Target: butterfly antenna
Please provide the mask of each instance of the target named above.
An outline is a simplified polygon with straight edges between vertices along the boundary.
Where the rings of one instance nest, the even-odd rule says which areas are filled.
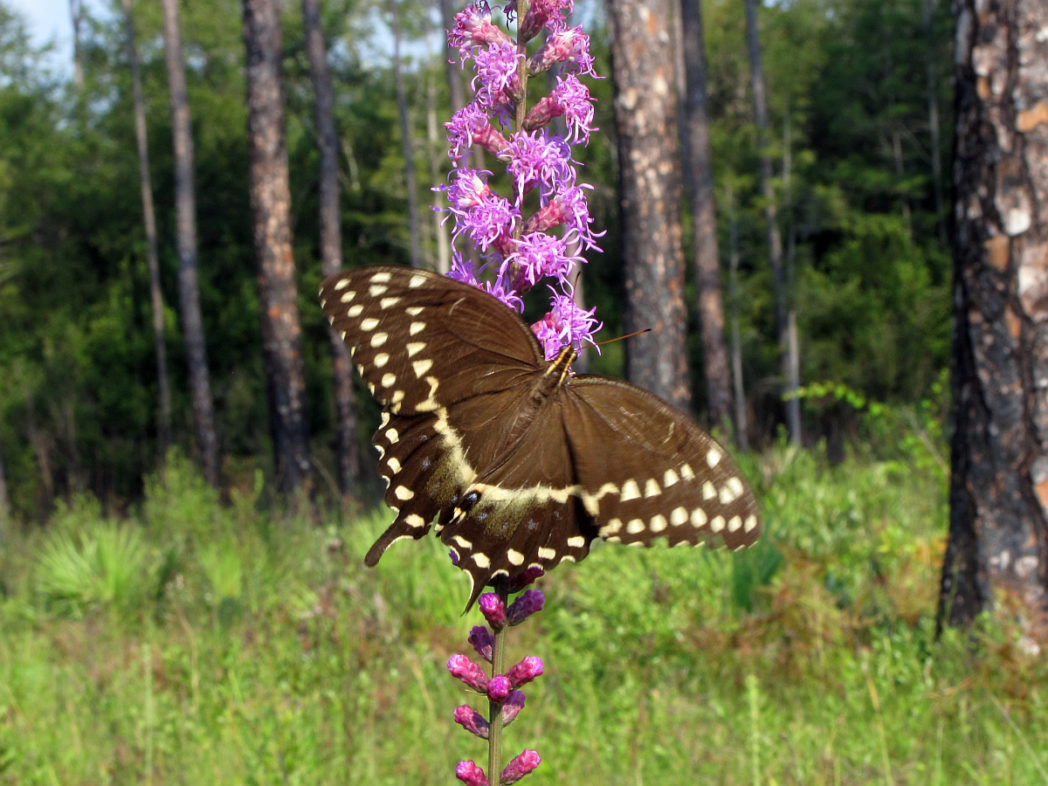
[[[596,342],[596,346],[605,346],[609,344],[628,339],[651,331],[651,328],[646,328],[635,331],[628,334],[613,338],[598,342]]]

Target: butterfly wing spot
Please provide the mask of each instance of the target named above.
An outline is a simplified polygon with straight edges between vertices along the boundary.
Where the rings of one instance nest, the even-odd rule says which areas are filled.
[[[605,540],[610,543],[621,543],[621,537],[616,535],[611,535],[606,537],[605,536]]]
[[[618,532],[622,529],[623,523],[620,518],[613,518],[608,521],[606,525],[599,530],[602,537],[608,538],[608,536]]]
[[[394,496],[401,501],[407,501],[412,499],[415,495],[413,491],[405,486],[401,485],[396,487],[394,490]]]
[[[389,388],[393,386],[396,382],[396,375],[391,372],[384,374],[380,382],[384,388]]]
[[[340,302],[347,304],[353,301],[357,294],[357,290],[350,290],[343,293],[340,298]]]
[[[379,271],[371,274],[370,281],[373,283],[389,283],[392,278],[392,274],[387,271]]]
[[[520,552],[514,549],[507,549],[506,556],[507,560],[514,566],[519,566],[523,564],[524,560],[524,555]]]
[[[407,353],[408,358],[412,358],[426,347],[426,342],[412,342],[407,344],[405,348]]]
[[[408,280],[407,287],[414,289],[422,287],[427,281],[426,277],[421,275],[415,274]]]
[[[710,468],[715,468],[721,460],[723,456],[720,450],[714,448],[710,448],[707,454],[706,459],[707,463]]]
[[[654,478],[650,478],[645,482],[644,497],[647,498],[652,498],[660,495],[662,490],[657,482]]]
[[[710,528],[712,532],[717,533],[721,532],[724,528],[726,523],[724,517],[719,515],[710,520]]]
[[[370,317],[361,321],[360,325],[360,329],[364,331],[369,332],[375,329],[379,324],[379,320],[376,318]]]
[[[370,341],[370,346],[373,348],[377,348],[383,346],[388,339],[388,333],[380,332],[373,335]]]
[[[683,507],[677,507],[670,513],[670,521],[673,526],[681,526],[689,520],[689,515],[687,510]]]
[[[417,335],[421,332],[426,328],[426,323],[421,321],[415,321],[410,324],[409,329],[409,336],[413,336]]]
[[[725,483],[732,491],[735,499],[742,496],[745,489],[744,485],[739,477],[733,476]]]
[[[581,536],[574,536],[567,539],[567,545],[571,548],[576,548],[576,549],[585,547],[586,543],[585,537]]]
[[[364,306],[361,304],[357,304],[352,306],[348,309],[347,314],[350,318],[355,318],[359,317],[364,310]],[[355,294],[356,293],[350,292],[349,295]],[[345,340],[345,334],[343,331],[343,337]]]
[[[387,353],[380,353],[375,356],[373,361],[374,365],[379,368],[385,367],[388,363],[390,359],[390,355]]]
[[[651,518],[649,525],[650,530],[654,533],[660,533],[667,529],[668,525],[667,519],[661,514],[657,514]]]
[[[713,483],[707,480],[703,484],[702,489],[703,499],[708,500],[717,498],[718,494]]]
[[[395,457],[390,457],[386,465],[392,474],[399,474],[402,470],[402,466],[399,460]]]
[[[733,533],[738,531],[742,526],[742,522],[740,517],[736,515],[729,519],[727,526],[729,532]]]
[[[412,317],[417,316],[423,312],[424,308],[425,307],[417,306],[405,308],[405,313]]]
[[[663,487],[668,489],[680,481],[680,477],[674,469],[671,468],[666,470],[663,477]]]
[[[690,520],[693,527],[699,529],[707,524],[708,518],[703,508],[695,508],[691,513]]]
[[[468,550],[472,549],[473,543],[467,539],[459,535],[453,535],[452,539],[459,547],[463,549]]]
[[[635,535],[639,534],[645,531],[646,527],[644,521],[638,518],[634,518],[629,521],[626,526],[626,531],[628,534]]]
[[[732,489],[729,484],[726,484],[720,488],[719,499],[722,505],[729,505],[736,497]]]
[[[412,362],[412,366],[417,378],[422,378],[424,374],[430,370],[433,365],[433,361],[430,359],[421,360]]]
[[[680,471],[680,475],[685,481],[689,481],[694,480],[696,476],[693,470],[687,462],[681,466]]]
[[[635,480],[629,478],[622,486],[620,494],[620,501],[624,502],[640,498],[641,494],[639,486]]]
[[[404,522],[410,529],[420,529],[426,527],[426,521],[421,515],[412,513],[405,517]]]
[[[388,286],[381,284],[369,286],[369,293],[374,299],[384,294],[388,291]]]
[[[539,547],[537,551],[538,557],[542,560],[547,561],[547,562],[556,558],[557,554],[555,549],[547,547]]]
[[[335,284],[333,288],[336,292],[344,289],[349,286],[349,278],[340,278]]]
[[[749,533],[757,527],[757,516],[750,514],[752,515],[748,516],[745,522],[744,527],[745,532]]]
[[[491,564],[489,557],[485,554],[481,552],[476,552],[471,554],[471,558],[477,566],[483,569],[489,568]]]
[[[390,296],[392,297],[385,297],[380,300],[380,306],[382,309],[386,309],[390,308],[400,302],[403,299],[399,297]]]

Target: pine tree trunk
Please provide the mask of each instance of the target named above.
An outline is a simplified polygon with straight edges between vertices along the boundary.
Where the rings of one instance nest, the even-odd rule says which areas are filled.
[[[315,112],[320,160],[319,174],[319,212],[321,264],[325,276],[335,275],[342,267],[341,213],[340,206],[338,140],[333,107],[334,101],[332,83],[320,19],[319,0],[302,0],[304,34],[315,98]],[[357,419],[352,374],[352,364],[348,350],[338,334],[329,327],[335,392],[337,464],[339,490],[345,496],[355,489],[360,470],[360,449],[356,434]]]
[[[694,262],[698,310],[704,350],[703,354],[708,395],[708,417],[711,425],[727,426],[732,422],[732,393],[727,351],[724,338],[724,314],[722,301],[712,166],[707,110],[706,66],[700,0],[680,0],[685,89],[683,133],[684,165],[684,185],[691,207],[694,228],[695,256]]]
[[[83,88],[84,84],[82,33],[83,10],[82,0],[69,0],[70,17],[73,36],[73,53],[74,83],[78,89]]]
[[[949,533],[942,578],[939,623],[968,624],[982,611],[991,609],[1024,625],[1026,647],[1036,649],[1048,644],[1048,407],[1044,380],[1048,379],[1048,117],[1048,57],[1040,31],[1048,28],[1048,4],[1041,2],[954,0],[956,27],[956,86],[957,114],[954,167],[954,337],[952,379],[953,395]]]
[[[736,440],[740,450],[749,451],[748,432],[748,424],[743,373],[741,331],[740,327],[738,281],[739,254],[738,224],[734,200],[734,192],[729,186],[727,199],[729,207],[729,293],[728,304],[731,329],[731,346],[733,397],[736,431]]]
[[[412,267],[419,268],[423,266],[423,262],[420,237],[421,225],[413,144],[406,92],[400,61],[400,50],[401,30],[399,18],[398,0],[388,0],[388,7],[391,15],[393,39],[392,67],[396,94],[402,148],[405,164],[404,168],[409,230],[410,262]]]
[[[773,185],[771,160],[767,150],[768,126],[766,92],[761,61],[759,34],[755,0],[745,0],[747,40],[756,120],[759,169],[763,197],[768,249],[768,257],[772,275],[774,316],[783,383],[787,394],[794,392],[788,389],[793,361],[789,354],[790,342],[787,309],[787,294],[783,263],[782,241],[778,225],[777,210]],[[794,396],[787,399],[785,405],[787,428],[791,441],[795,444],[801,443],[801,428],[799,399]]]
[[[306,420],[304,375],[301,348],[301,334],[291,241],[289,173],[285,136],[284,92],[281,78],[282,38],[279,0],[243,0],[243,36],[245,45],[251,204],[254,216],[254,241],[258,261],[263,348],[277,489],[288,494],[303,488],[308,482],[311,463]]]
[[[180,311],[189,373],[193,412],[203,474],[210,484],[217,486],[219,482],[220,464],[199,290],[194,170],[194,148],[182,52],[177,0],[162,0],[164,16],[164,36],[172,118],[175,176],[176,240],[179,263],[178,278]]]
[[[658,0],[608,0],[608,18],[612,42],[612,66],[615,92],[614,109],[618,140],[620,218],[622,227],[626,299],[625,324],[627,332],[650,327],[652,332],[626,342],[627,378],[683,410],[690,406],[686,340],[687,318],[684,297],[684,266],[682,246],[680,160],[677,95],[674,86],[673,48],[668,26],[668,3]]]
[[[121,0],[125,18],[127,53],[131,70],[136,142],[139,164],[140,186],[147,256],[147,265],[154,336],[154,344],[157,368],[158,407],[157,420],[159,453],[162,460],[171,447],[171,403],[164,331],[163,300],[160,281],[156,223],[149,164],[145,104],[142,91],[139,58],[136,44],[132,10],[132,0]]]

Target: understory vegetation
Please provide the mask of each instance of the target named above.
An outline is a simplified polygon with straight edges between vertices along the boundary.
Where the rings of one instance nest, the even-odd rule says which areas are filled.
[[[1025,646],[1021,631],[989,626],[972,635],[948,631],[937,641],[934,616],[945,529],[946,486],[940,436],[912,430],[883,455],[853,455],[832,468],[815,453],[780,447],[741,460],[763,499],[767,536],[747,553],[596,547],[584,564],[559,568],[537,584],[547,595],[546,610],[510,636],[511,660],[539,654],[547,665],[518,721],[508,729],[507,751],[536,748],[544,759],[531,783],[680,784],[1048,783],[1048,663]],[[0,556],[0,783],[225,784],[450,783],[455,760],[482,757],[482,745],[451,722],[453,708],[471,699],[444,668],[480,615],[460,616],[467,584],[435,537],[393,547],[375,571],[364,568],[360,557],[390,519],[389,511],[295,518],[266,511],[259,478],[221,500],[176,453],[148,482],[140,508],[115,518],[86,496],[61,509],[46,526],[15,534]]]

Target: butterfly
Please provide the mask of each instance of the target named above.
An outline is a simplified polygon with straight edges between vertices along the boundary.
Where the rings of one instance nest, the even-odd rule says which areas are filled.
[[[472,578],[468,609],[488,584],[585,558],[594,539],[644,547],[662,539],[672,545],[723,545],[733,550],[751,545],[760,536],[760,515],[754,495],[726,450],[682,413],[640,388],[612,377],[572,373],[575,350],[568,346],[549,362],[527,324],[513,310],[482,290],[435,273],[401,267],[368,267],[326,278],[319,293],[324,311],[347,345],[359,373],[383,409],[373,443],[379,454],[379,471],[387,485],[384,500],[397,517],[366,554],[365,563],[373,567],[392,543],[405,538],[420,539],[432,528],[451,550],[454,562]]]

